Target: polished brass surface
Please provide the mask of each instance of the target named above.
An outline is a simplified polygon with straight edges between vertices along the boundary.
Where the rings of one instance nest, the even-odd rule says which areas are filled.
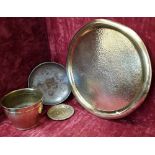
[[[127,27],[117,23],[108,20],[104,20],[96,20],[86,25],[77,32],[73,38],[70,44],[69,48],[69,52],[67,60],[67,71],[70,83],[71,83],[73,93],[82,106],[92,113],[100,117],[110,119],[114,119],[123,117],[129,114],[141,104],[145,98],[148,92],[150,87],[152,74],[151,65],[147,50],[143,42],[140,38],[134,31]]]
[[[71,92],[71,88],[66,72],[65,68],[61,65],[54,62],[44,62],[35,67],[32,71],[29,77],[28,82],[28,87],[35,88],[39,89],[43,94],[43,104],[48,105],[53,105],[61,103],[65,100],[67,99]]]
[[[69,118],[74,114],[74,110],[72,106],[64,104],[59,104],[61,105],[56,105],[50,108],[47,113],[48,117],[54,120],[64,120]]]
[[[3,108],[5,112],[8,117],[12,122],[14,126],[18,129],[24,130],[29,129],[37,125],[39,121],[40,117],[39,113],[40,114],[42,110],[42,93],[38,90],[30,88],[23,88],[25,89],[21,89],[13,91],[4,96],[1,101],[1,105]]]

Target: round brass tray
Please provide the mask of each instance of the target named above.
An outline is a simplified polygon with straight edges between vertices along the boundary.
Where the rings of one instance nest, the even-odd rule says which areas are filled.
[[[83,27],[76,33],[71,42],[69,47],[69,51],[67,61],[67,72],[72,88],[72,90],[76,98],[82,106],[95,115],[103,118],[110,119],[115,119],[123,117],[127,115],[136,109],[144,100],[149,90],[151,82],[152,72],[150,60],[147,50],[143,42],[140,38],[134,31],[127,27],[118,23],[113,22],[108,20],[99,19],[89,23]]]

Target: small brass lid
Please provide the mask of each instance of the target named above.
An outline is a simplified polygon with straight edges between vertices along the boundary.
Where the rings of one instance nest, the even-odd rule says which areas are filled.
[[[74,114],[74,110],[72,106],[65,104],[58,104],[60,105],[56,105],[50,108],[47,113],[48,117],[54,120],[64,120],[69,118]]]

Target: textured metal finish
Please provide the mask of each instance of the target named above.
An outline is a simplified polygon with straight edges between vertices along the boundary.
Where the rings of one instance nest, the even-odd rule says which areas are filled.
[[[28,81],[28,85],[29,87],[38,88],[43,94],[43,104],[48,105],[53,105],[58,104],[66,100],[69,95],[71,91],[71,89],[67,75],[65,70],[63,66],[59,64],[52,62],[47,62],[43,63],[34,68],[29,77]]]
[[[48,117],[54,120],[64,120],[69,118],[74,114],[74,110],[72,106],[64,104],[59,104],[61,105],[56,105],[50,108],[47,113]]]
[[[151,68],[150,60],[145,46],[142,41],[135,32],[128,28],[120,24],[111,21],[105,20],[96,20],[88,24],[79,31],[74,37],[70,45],[69,50],[67,65],[67,69],[70,82],[72,86],[73,92],[76,97],[81,104],[83,106],[89,111],[98,116],[105,118],[118,118],[123,117],[130,113],[140,105],[146,96],[150,86],[152,73]]]
[[[23,88],[25,89],[21,89],[13,91],[3,97],[1,101],[1,104],[7,116],[12,122],[14,126],[18,129],[23,130],[29,129],[37,125],[39,121],[40,117],[40,115],[39,115],[42,111],[42,94],[39,90],[28,88]]]

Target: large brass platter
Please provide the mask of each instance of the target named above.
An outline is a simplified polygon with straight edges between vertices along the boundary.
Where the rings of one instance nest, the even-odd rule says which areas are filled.
[[[113,22],[108,20],[99,19],[87,24],[78,31],[73,38],[71,42],[69,47],[69,51],[67,61],[67,72],[72,88],[73,93],[81,105],[89,111],[95,115],[103,118],[110,119],[114,119],[123,117],[127,115],[137,108],[144,100],[148,92],[150,87],[152,74],[151,65],[148,53],[146,48],[143,42],[140,38],[134,31],[127,27],[118,23]]]

